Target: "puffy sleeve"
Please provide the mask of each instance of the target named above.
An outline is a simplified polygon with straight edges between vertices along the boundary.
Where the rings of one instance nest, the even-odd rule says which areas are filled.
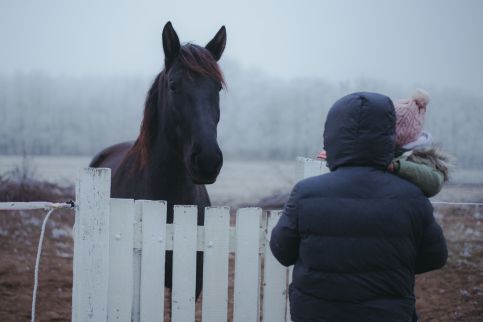
[[[282,265],[287,266],[293,265],[297,260],[300,240],[300,236],[298,230],[298,209],[297,205],[298,201],[297,190],[297,186],[295,186],[292,191],[283,211],[282,215],[278,223],[273,229],[271,234],[270,245],[271,250],[274,256]]]
[[[446,264],[448,254],[446,242],[442,229],[435,219],[433,213],[433,209],[429,201],[426,202],[426,220],[421,241],[419,247],[416,262],[416,274],[418,274],[441,268]]]

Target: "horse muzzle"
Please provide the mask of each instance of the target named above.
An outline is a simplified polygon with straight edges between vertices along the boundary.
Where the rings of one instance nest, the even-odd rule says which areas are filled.
[[[223,157],[220,149],[217,146],[214,152],[209,153],[197,152],[192,153],[190,159],[189,172],[194,183],[199,184],[211,184],[215,182],[220,172],[221,168],[223,164]]]

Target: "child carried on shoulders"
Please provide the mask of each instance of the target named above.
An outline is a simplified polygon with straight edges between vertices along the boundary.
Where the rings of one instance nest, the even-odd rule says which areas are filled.
[[[444,183],[448,181],[449,177],[450,161],[450,156],[444,152],[433,143],[431,134],[423,129],[425,115],[430,98],[426,91],[420,89],[415,92],[411,98],[398,100],[394,102],[396,114],[396,145],[395,158],[388,167],[388,171],[393,173],[417,185],[427,197],[432,197],[440,192]],[[325,151],[321,151],[316,158],[326,160],[326,155]]]

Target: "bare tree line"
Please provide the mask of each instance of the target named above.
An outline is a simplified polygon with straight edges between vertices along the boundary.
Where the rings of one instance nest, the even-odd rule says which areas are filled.
[[[141,122],[144,98],[151,81],[145,77],[54,77],[41,73],[0,76],[0,154],[65,155],[92,155],[104,147],[117,142],[135,139]],[[221,94],[222,115],[218,133],[220,144],[226,157],[246,159],[290,159],[298,155],[313,156],[322,146],[323,122],[332,103],[343,95],[359,90],[382,92],[394,98],[408,97],[417,86],[401,87],[373,80],[363,79],[337,84],[314,78],[283,80],[272,78],[260,71],[247,69],[232,61],[226,61],[223,67],[229,88]],[[483,99],[453,90],[445,90],[417,84],[429,91],[432,97],[426,120],[426,128],[443,148],[456,156],[460,167],[483,167]]]

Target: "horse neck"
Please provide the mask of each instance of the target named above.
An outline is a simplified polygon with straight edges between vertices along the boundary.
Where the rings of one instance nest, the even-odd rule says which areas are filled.
[[[180,149],[166,134],[175,130],[169,122],[169,118],[163,115],[168,110],[165,108],[160,108],[162,115],[161,115],[157,132],[152,143],[151,151],[146,166],[148,174],[153,181],[158,182],[168,182],[172,184],[174,183],[193,184],[185,167],[183,158],[180,154]]]

